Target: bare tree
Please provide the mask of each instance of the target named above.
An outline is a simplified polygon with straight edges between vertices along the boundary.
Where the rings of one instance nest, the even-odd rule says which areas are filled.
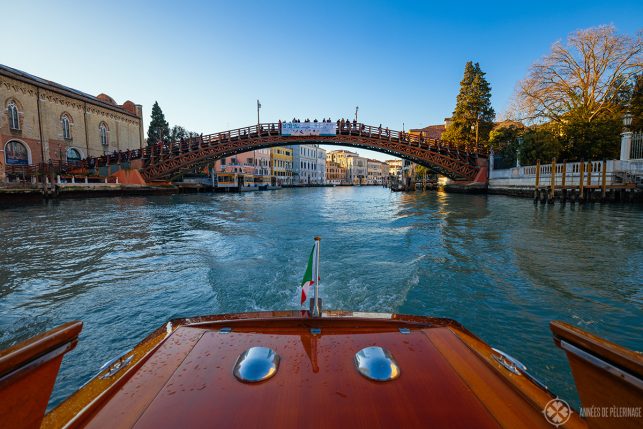
[[[565,124],[567,115],[572,114],[583,122],[591,122],[603,114],[614,113],[618,109],[622,94],[632,83],[636,74],[642,73],[643,31],[639,30],[634,38],[616,34],[614,26],[601,26],[571,33],[565,46],[559,41],[552,46],[552,52],[531,67],[527,78],[519,83],[516,92],[516,106],[522,119],[529,122],[538,123],[553,121]]]

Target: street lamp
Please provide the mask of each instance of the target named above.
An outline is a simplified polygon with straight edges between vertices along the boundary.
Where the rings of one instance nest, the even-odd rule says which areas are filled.
[[[633,118],[633,114],[632,116],[631,112],[627,111],[623,117],[623,124],[625,129],[629,129],[629,128],[631,125]]]
[[[259,126],[260,122],[260,112],[261,104],[259,100],[257,98],[257,123]]]

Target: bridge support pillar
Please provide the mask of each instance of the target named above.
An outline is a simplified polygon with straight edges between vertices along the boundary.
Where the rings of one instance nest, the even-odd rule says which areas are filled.
[[[446,192],[478,193],[485,193],[487,189],[489,172],[488,171],[488,158],[478,158],[476,162],[479,169],[473,181],[449,181],[445,187]]]
[[[479,168],[478,173],[472,183],[487,185],[489,176],[489,160],[486,158],[477,158],[477,164]]]

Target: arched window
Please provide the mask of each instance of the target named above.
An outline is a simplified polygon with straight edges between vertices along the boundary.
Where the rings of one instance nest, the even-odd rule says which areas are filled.
[[[79,161],[81,160],[81,156],[80,152],[77,149],[69,147],[67,151],[67,161],[70,162],[74,162]]]
[[[22,143],[18,141],[13,140],[8,142],[5,146],[5,161],[7,165],[29,165],[29,152],[27,147]]]
[[[67,114],[63,114],[61,118],[62,127],[63,131],[63,138],[70,141],[71,137],[70,120]]]
[[[10,101],[7,107],[8,111],[9,123],[10,129],[15,130],[19,130],[20,128],[19,118],[18,111],[16,104],[14,101]]]
[[[108,130],[107,125],[103,122],[101,122],[99,126],[100,141],[103,146],[105,147],[109,145],[108,134]]]

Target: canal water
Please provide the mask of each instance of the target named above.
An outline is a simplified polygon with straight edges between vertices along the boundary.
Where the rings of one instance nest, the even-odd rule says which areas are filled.
[[[553,344],[547,322],[558,318],[636,350],[643,350],[643,207],[630,205],[534,206],[531,200],[506,197],[447,194],[439,192],[393,193],[379,186],[295,189],[241,194],[215,194],[59,200],[39,205],[0,210],[0,348],[5,347],[70,320],[81,319],[85,324],[78,347],[65,357],[50,406],[58,403],[95,375],[102,363],[127,350],[170,318],[217,313],[299,308],[297,291],[315,235],[321,235],[321,291],[326,308],[428,315],[454,318],[493,346],[518,358],[559,396],[578,405],[565,355]]]

